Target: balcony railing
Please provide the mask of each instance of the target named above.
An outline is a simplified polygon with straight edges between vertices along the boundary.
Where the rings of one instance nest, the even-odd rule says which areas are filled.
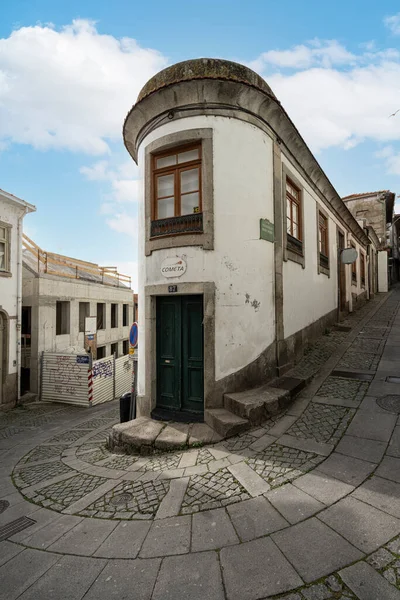
[[[174,235],[188,233],[194,233],[203,232],[203,213],[196,213],[194,214],[186,215],[164,219],[155,220],[151,222],[151,238],[170,235]]]
[[[302,256],[303,254],[303,245],[302,241],[301,241],[296,238],[295,238],[289,234],[287,234],[287,248],[292,251]]]
[[[320,266],[326,269],[329,269],[330,265],[329,264],[329,257],[325,256],[325,255],[320,253]]]

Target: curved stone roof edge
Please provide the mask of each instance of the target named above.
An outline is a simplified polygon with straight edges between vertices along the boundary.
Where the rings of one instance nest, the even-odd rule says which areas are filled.
[[[153,93],[164,87],[185,81],[197,79],[217,79],[241,82],[256,88],[276,98],[272,90],[266,81],[257,73],[245,65],[224,59],[203,57],[204,58],[191,59],[180,62],[167,67],[153,76],[143,87],[139,93],[136,104],[152,93]]]
[[[200,76],[172,82],[149,92],[138,101],[129,111],[124,121],[123,128],[123,134],[124,144],[131,156],[137,161],[137,154],[136,150],[126,138],[126,128],[129,120],[135,110],[143,113],[143,106],[156,95],[183,84],[198,81],[224,81],[250,87],[257,93],[261,94],[275,104],[278,109],[287,120],[301,145],[322,176],[326,183],[333,193],[331,202],[324,192],[320,189],[321,194],[326,198],[328,202],[347,224],[352,233],[361,241],[368,245],[370,242],[367,236],[343,201],[310,149],[302,136],[286,111],[267,84],[265,83],[270,93],[247,82],[236,79],[222,78],[217,77],[213,78],[205,76],[201,77]],[[264,121],[274,132],[277,137],[282,141],[292,155],[296,158],[294,153],[290,149],[287,143],[284,139],[274,127],[260,115],[255,115],[260,119]],[[179,111],[180,105],[170,106],[171,110]],[[233,107],[239,110],[244,109],[238,104]],[[308,175],[315,186],[317,184],[308,173]],[[255,73],[246,67],[251,73]],[[204,99],[204,106],[206,102]],[[146,87],[145,85],[142,92]]]

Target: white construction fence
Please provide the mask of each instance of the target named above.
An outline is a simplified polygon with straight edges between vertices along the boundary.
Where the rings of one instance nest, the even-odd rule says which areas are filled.
[[[128,355],[117,358],[111,356],[91,362],[91,356],[87,354],[70,354],[43,352],[42,361],[41,390],[41,400],[45,401],[66,403],[89,407],[93,405],[110,401],[126,392],[131,391],[133,379],[133,359]]]

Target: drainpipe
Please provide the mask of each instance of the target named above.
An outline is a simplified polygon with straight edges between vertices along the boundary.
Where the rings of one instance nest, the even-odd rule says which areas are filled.
[[[18,248],[17,269],[17,323],[16,328],[17,338],[16,342],[17,382],[17,406],[20,402],[20,394],[21,372],[21,332],[22,310],[22,222],[24,218],[29,211],[28,207],[26,207],[22,215],[18,218],[17,233]]]

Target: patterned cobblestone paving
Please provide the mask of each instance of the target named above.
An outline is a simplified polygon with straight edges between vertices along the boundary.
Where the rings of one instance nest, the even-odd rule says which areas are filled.
[[[316,403],[311,402],[302,415],[292,426],[287,433],[293,436],[304,439],[313,439],[318,442],[328,443],[337,441],[343,434],[350,420],[356,412],[353,410],[338,406],[334,406]]]
[[[290,370],[290,376],[297,377],[309,377],[315,375],[328,358],[337,350],[347,335],[345,332],[332,331],[325,335],[306,351],[303,357],[300,361],[294,368]]]
[[[147,515],[150,517],[156,513],[162,500],[168,492],[170,483],[167,479],[162,481],[134,482],[123,482],[95,502],[88,506],[81,514],[89,516],[95,516],[101,518],[135,518],[135,515]]]
[[[123,455],[111,454],[109,459],[103,466],[114,469],[125,469],[129,467],[136,462],[139,458],[139,456],[127,455]]]
[[[23,432],[25,431],[25,429],[21,427],[8,427],[10,428],[5,428],[1,430],[0,431],[0,439],[6,439],[13,436]]]
[[[344,399],[349,399],[357,401],[361,401],[368,390],[369,384],[366,382],[343,378],[330,376],[325,381],[319,389],[317,393],[318,396],[339,398]]]
[[[207,464],[212,461],[215,460],[214,456],[205,448],[201,448],[199,451],[196,463],[198,465],[203,464]]]
[[[33,502],[41,504],[44,507],[59,511],[64,509],[85,496],[107,481],[106,479],[91,475],[83,474],[79,474],[67,480],[49,486],[42,489],[38,492],[30,495]]]
[[[365,338],[362,336],[358,336],[351,346],[352,351],[357,351],[369,353],[381,354],[383,350],[384,344],[384,340],[378,340],[369,338]]]
[[[342,358],[337,365],[336,369],[346,368],[351,369],[355,371],[360,370],[371,370],[375,371],[377,368],[380,360],[380,356],[375,354],[370,354],[352,351],[349,351],[344,354]]]
[[[73,428],[74,430],[87,429],[95,429],[99,427],[102,427],[110,423],[110,419],[108,418],[96,418],[91,420],[80,424]]]
[[[313,453],[306,452],[296,449],[285,447],[278,444],[273,444],[254,458],[250,458],[246,461],[254,470],[260,476],[274,487],[281,485],[298,477],[313,468],[325,459],[324,457],[318,456]]]
[[[390,583],[400,589],[400,536],[397,536],[394,540],[367,558],[367,562],[377,570]]]
[[[14,471],[14,480],[17,486],[21,488],[35,484],[41,483],[44,480],[48,480],[54,477],[65,473],[72,472],[72,470],[60,461],[58,462],[49,463],[41,465],[31,466]]]
[[[244,433],[244,434],[232,437],[224,442],[224,447],[230,452],[237,452],[242,450],[246,448],[256,441],[257,437],[252,435],[251,433]]]
[[[157,455],[147,461],[144,467],[139,470],[148,471],[162,471],[177,468],[183,453],[174,453],[172,454]]]
[[[100,442],[105,443],[108,439],[109,434],[112,426],[110,424],[110,428],[99,432],[94,435],[90,437],[90,442]]]
[[[53,458],[61,455],[62,453],[68,446],[59,444],[61,445],[53,445],[47,446],[45,445],[39,446],[28,453],[20,462],[37,462],[51,458]]]
[[[297,591],[277,597],[281,600],[357,600],[357,597],[351,591],[341,580],[336,574],[323,578],[320,582],[304,587]],[[386,600],[382,598],[381,600]]]
[[[93,444],[88,445],[90,444],[80,447],[76,454],[81,460],[90,464],[94,464],[109,457],[110,455],[109,451],[104,447],[106,446],[101,446]]]
[[[80,430],[72,431],[67,431],[50,439],[46,443],[50,444],[54,444],[65,443],[65,444],[72,443],[78,440],[84,436],[87,432]]]
[[[193,476],[191,478],[182,503],[181,514],[188,514],[213,508],[217,508],[243,500],[251,498],[246,491],[226,468],[214,473],[207,473],[203,475]]]

